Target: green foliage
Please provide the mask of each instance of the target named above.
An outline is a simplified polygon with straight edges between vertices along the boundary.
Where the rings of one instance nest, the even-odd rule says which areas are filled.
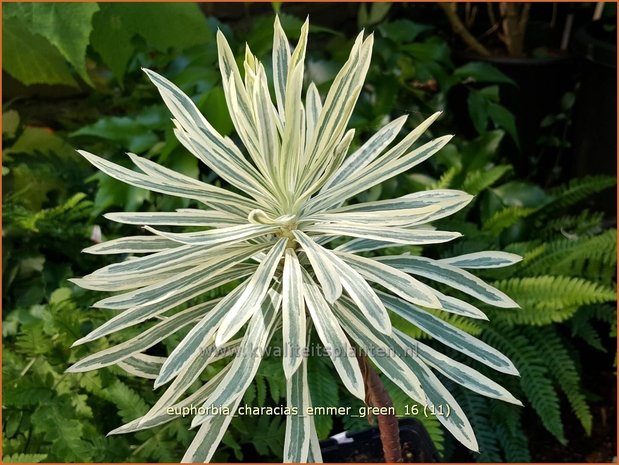
[[[41,36],[30,31],[20,19],[3,22],[3,68],[11,75],[27,85],[43,83],[48,84],[62,84],[72,86],[78,85],[72,76],[61,54],[51,43]],[[22,53],[7,53],[6,50],[20,50]]]
[[[616,185],[616,178],[611,176],[590,176],[578,179],[572,181],[568,184],[552,190],[550,194],[553,198],[547,207],[554,209],[561,209],[573,206],[591,197],[595,194],[606,190]]]
[[[495,286],[514,298],[523,308],[517,312],[497,312],[493,314],[494,319],[504,322],[510,325],[519,324],[538,326],[563,321],[569,318],[583,305],[608,302],[616,299],[616,291],[612,289],[584,279],[565,276],[541,276],[522,278],[514,278],[493,283]]]
[[[515,329],[505,329],[501,331],[489,327],[484,333],[487,341],[512,358],[520,371],[522,390],[527,400],[536,411],[545,427],[550,432],[562,443],[566,443],[560,414],[561,410],[558,396],[549,377],[546,358],[543,353],[539,352],[523,334],[521,328]]]
[[[77,72],[85,82],[92,85],[86,69],[86,50],[89,44],[89,38],[92,31],[92,17],[100,9],[96,3],[74,3],[66,5],[59,5],[51,3],[16,3],[7,6],[2,18],[10,24],[14,20],[22,22],[30,32],[44,37],[52,46],[56,48],[65,59]],[[29,75],[30,82],[47,83],[44,81],[32,81]],[[14,77],[20,78],[21,74]]]
[[[3,17],[3,38],[8,50],[15,51],[4,55],[3,66],[8,73],[25,84],[61,84],[78,87],[78,83],[69,70],[73,69],[86,84],[94,87],[96,78],[91,75],[93,57],[87,56],[87,49],[90,44],[102,61],[122,83],[128,63],[137,51],[134,39],[137,35],[158,52],[168,52],[171,48],[182,49],[207,43],[212,36],[210,28],[202,16],[196,4],[129,4],[120,6],[106,3],[47,4],[43,3],[14,3],[6,7]]]
[[[3,462],[124,462],[176,462],[194,434],[180,421],[134,435],[104,437],[109,430],[143,413],[155,400],[150,384],[118,370],[64,376],[66,367],[86,353],[81,349],[68,350],[71,343],[105,318],[101,311],[88,310],[95,297],[73,288],[66,280],[108,262],[78,254],[97,239],[98,222],[104,237],[113,238],[139,228],[101,223],[100,213],[112,210],[168,211],[190,205],[124,185],[94,172],[73,152],[77,146],[96,152],[106,145],[108,159],[125,164],[124,147],[172,168],[210,182],[221,182],[189,156],[166,128],[169,118],[139,69],[142,65],[163,70],[185,89],[221,134],[232,133],[229,113],[219,90],[213,40],[217,25],[231,38],[236,57],[243,57],[242,42],[250,37],[259,56],[270,46],[270,17],[258,17],[243,31],[204,18],[196,4],[75,4],[77,5],[5,4],[3,10],[3,70],[23,84],[79,86],[84,82],[94,91],[78,98],[80,106],[58,98],[48,111],[33,97],[7,102],[3,111],[3,310]],[[501,88],[511,80],[495,68],[477,61],[455,68],[448,45],[434,26],[396,17],[389,5],[369,4],[359,7],[358,22],[376,29],[377,45],[369,79],[351,123],[359,128],[352,146],[358,146],[384,119],[410,113],[408,128],[434,110],[446,110],[436,131],[460,134],[451,99],[454,90],[463,91],[468,114],[480,136],[472,140],[454,139],[433,162],[360,195],[364,200],[386,198],[429,187],[463,189],[477,196],[471,205],[442,226],[464,231],[466,236],[443,253],[445,257],[489,248],[520,253],[525,259],[516,267],[479,272],[519,302],[523,309],[515,312],[488,310],[491,324],[449,316],[445,320],[491,343],[514,359],[523,376],[509,385],[511,391],[539,415],[539,420],[558,440],[565,441],[564,424],[573,414],[587,435],[597,420],[590,412],[594,387],[582,385],[579,340],[600,351],[615,351],[607,336],[616,337],[616,232],[596,209],[591,196],[614,196],[615,177],[587,177],[550,190],[514,176],[512,166],[502,157],[505,134],[516,140],[512,117],[500,104]],[[454,388],[454,393],[474,425],[482,450],[475,460],[530,462],[531,418],[524,422],[522,409]],[[279,461],[284,424],[279,417],[235,417],[217,460],[244,460],[248,449],[268,460]],[[243,401],[258,406],[285,404],[285,385],[278,357],[266,358]],[[307,370],[314,406],[362,405],[338,387],[330,362],[312,359]],[[313,77],[321,90],[329,84],[350,40],[323,27],[324,46],[310,51]],[[316,423],[321,440],[343,429],[364,429],[368,420],[317,416]],[[454,449],[435,418],[420,417],[440,451]],[[282,4],[282,24],[287,33],[295,30],[301,20],[287,13],[287,4]],[[399,414],[410,401],[386,380]],[[423,332],[395,317],[394,323],[416,338]],[[36,113],[22,102],[35,103]],[[99,341],[98,350],[111,343]]]
[[[46,458],[46,454],[15,454],[3,457],[3,463],[40,463]]]

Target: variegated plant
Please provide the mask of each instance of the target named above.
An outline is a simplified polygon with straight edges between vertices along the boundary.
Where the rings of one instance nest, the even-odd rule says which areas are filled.
[[[192,101],[172,83],[151,70],[146,71],[174,117],[175,134],[185,147],[232,187],[225,189],[201,182],[129,153],[139,172],[125,168],[86,152],[79,152],[104,173],[134,186],[197,201],[203,208],[153,213],[111,213],[105,217],[121,223],[142,225],[153,234],[124,237],[90,247],[87,252],[97,254],[130,254],[129,259],[105,267],[74,282],[87,289],[118,292],[96,303],[94,307],[119,311],[113,318],[76,342],[76,346],[150,320],[156,322],[137,336],[89,356],[73,365],[69,372],[81,372],[115,364],[136,375],[153,379],[156,387],[169,385],[149,412],[112,432],[126,433],[161,425],[179,415],[180,407],[228,407],[229,414],[197,413],[191,425],[200,427],[183,461],[195,462],[209,461],[253,378],[274,333],[281,331],[285,347],[282,361],[286,379],[288,406],[296,406],[300,414],[287,417],[284,460],[288,462],[321,461],[313,419],[303,413],[311,403],[304,351],[312,325],[347,390],[364,400],[364,382],[352,344],[365,351],[376,367],[420,405],[449,405],[450,414],[437,417],[448,430],[469,449],[478,449],[474,433],[462,409],[436,376],[434,371],[480,394],[518,404],[509,392],[479,372],[392,328],[389,312],[395,312],[442,343],[498,371],[517,375],[514,365],[496,350],[434,315],[444,312],[480,319],[487,317],[474,305],[442,293],[416,278],[439,282],[496,307],[518,307],[510,298],[466,270],[508,266],[521,257],[501,252],[483,252],[436,260],[406,254],[368,258],[358,253],[394,246],[436,244],[459,238],[458,232],[434,230],[430,223],[464,208],[473,197],[456,190],[431,190],[412,193],[396,199],[346,205],[355,195],[423,162],[447,144],[451,136],[444,136],[415,147],[417,140],[439,115],[434,114],[392,146],[406,121],[405,115],[387,124],[350,155],[354,131],[347,126],[370,64],[373,37],[359,34],[348,58],[323,101],[313,82],[303,96],[304,65],[308,26],[305,22],[294,51],[276,19],[272,54],[275,105],[271,98],[265,69],[247,47],[242,78],[227,40],[218,32],[219,63],[228,109],[245,153],[230,138],[221,136],[200,113]],[[186,326],[192,328],[167,358],[149,356],[143,352]],[[226,368],[189,396],[187,390],[213,360],[233,356]],[[180,306],[213,289],[230,282],[240,283],[228,296],[179,310]],[[205,227],[200,232],[166,232],[157,226]],[[332,249],[328,244],[341,237],[352,239]],[[235,349],[221,353],[220,347]]]

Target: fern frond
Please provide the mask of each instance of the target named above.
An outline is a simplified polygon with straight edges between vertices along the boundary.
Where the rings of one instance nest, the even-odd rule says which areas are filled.
[[[609,229],[601,234],[591,237],[576,239],[563,238],[542,244],[525,254],[522,262],[519,266],[519,274],[527,276],[534,276],[545,273],[575,275],[583,275],[583,267],[594,262],[607,269],[612,269],[616,263],[617,257],[617,229]]]
[[[92,207],[92,202],[85,200],[87,194],[79,193],[73,196],[63,203],[52,208],[42,209],[36,212],[32,212],[22,207],[15,205],[10,208],[11,216],[11,225],[28,232],[37,233],[46,233],[54,236],[66,238],[67,232],[73,231],[73,233],[83,233],[84,230],[77,231],[69,226],[85,222],[89,217]]]
[[[489,416],[489,401],[484,397],[476,394],[468,390],[458,387],[454,389],[454,394],[458,402],[466,413],[473,426],[479,446],[479,454],[474,455],[477,462],[502,462],[503,460],[500,452],[500,448],[495,431],[495,427],[492,423]]]
[[[590,435],[591,431],[593,418],[590,409],[582,392],[581,382],[579,373],[572,357],[566,349],[565,344],[561,339],[554,327],[547,327],[542,329],[523,328],[527,336],[535,345],[541,353],[548,354],[545,358],[547,367],[549,372],[554,379],[561,390],[566,396],[573,412],[580,421],[587,435]]]
[[[548,220],[540,232],[546,235],[553,235],[557,233],[562,233],[577,236],[589,236],[600,230],[604,216],[604,212],[591,212],[586,209],[577,215],[566,215]]]
[[[105,390],[105,395],[108,400],[117,406],[120,415],[124,422],[128,422],[145,414],[149,408],[142,398],[132,389],[120,381],[117,381]]]
[[[490,418],[494,426],[496,435],[503,450],[506,462],[518,463],[529,462],[531,461],[528,439],[523,429],[522,420],[522,410],[514,406],[497,401],[490,401]]]
[[[610,188],[616,185],[616,178],[612,176],[601,176],[589,176],[573,180],[569,184],[560,187],[552,191],[553,200],[548,203],[544,206],[544,211],[555,211],[569,207],[577,204],[595,194]]]
[[[565,445],[565,439],[559,399],[552,383],[548,377],[549,375],[544,357],[530,342],[522,333],[521,328],[508,328],[504,327],[499,330],[500,326],[487,327],[482,335],[483,339],[509,356],[519,370],[521,377],[521,386],[527,400],[536,411],[546,429],[555,436],[555,438]]]
[[[18,453],[2,457],[2,463],[39,463],[47,458],[47,454],[29,454]]]
[[[483,224],[483,230],[494,234],[498,234],[502,231],[518,223],[521,219],[525,218],[538,210],[535,208],[528,208],[517,206],[510,206],[496,212],[488,219]]]
[[[509,325],[520,324],[525,324],[538,326],[563,321],[571,317],[581,305],[613,301],[616,301],[616,293],[614,289],[584,279],[561,276],[536,276],[538,277],[515,278],[495,282],[494,286],[510,295],[523,308],[513,311],[493,311],[493,317]]]
[[[498,165],[489,169],[479,170],[468,172],[462,185],[462,189],[467,192],[474,195],[479,193],[496,183],[502,177],[513,169],[511,165]]]
[[[581,307],[569,321],[572,336],[578,337],[594,348],[603,352],[607,351],[603,345],[598,330],[592,325],[592,320],[601,321],[610,325],[616,324],[616,308],[610,305],[605,304],[603,305],[594,305]]]
[[[462,170],[461,166],[453,165],[446,171],[442,175],[437,181],[430,186],[430,189],[443,189],[451,187],[452,183],[455,178]]]

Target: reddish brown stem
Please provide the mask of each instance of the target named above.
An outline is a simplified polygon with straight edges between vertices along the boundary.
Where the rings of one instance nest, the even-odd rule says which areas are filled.
[[[363,352],[359,352],[357,356],[364,381],[366,394],[365,403],[371,407],[388,408],[384,410],[393,411],[393,403],[386,389],[379,376],[372,367],[367,357]],[[402,455],[399,434],[399,425],[397,419],[394,414],[379,414],[376,415],[385,461],[386,463],[402,462]]]

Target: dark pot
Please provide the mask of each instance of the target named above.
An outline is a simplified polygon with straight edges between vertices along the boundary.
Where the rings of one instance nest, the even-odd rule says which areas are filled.
[[[544,51],[544,56],[531,56],[515,58],[507,56],[482,57],[465,52],[455,53],[454,60],[459,64],[474,61],[481,61],[492,65],[512,79],[518,87],[502,83],[500,91],[500,103],[514,114],[520,142],[520,148],[507,136],[502,146],[502,153],[508,156],[515,169],[518,176],[545,183],[548,174],[560,155],[559,151],[540,150],[538,139],[545,134],[540,125],[545,116],[561,112],[561,99],[565,93],[574,89],[578,76],[577,60],[567,53],[559,50],[562,31],[550,27],[548,23],[539,21],[531,21],[527,28],[525,49],[529,51]],[[456,107],[465,108],[467,92],[460,88],[459,104],[455,95]],[[477,134],[468,134],[464,135],[473,136]]]
[[[534,173],[541,174],[543,179],[552,166],[556,157],[549,156],[539,157],[538,140],[543,133],[540,124],[547,115],[559,112],[561,99],[565,93],[574,89],[578,71],[575,60],[569,55],[563,54],[554,56],[517,58],[467,56],[465,61],[481,61],[491,64],[513,80],[518,86],[501,85],[500,96],[500,103],[514,114],[520,143],[520,148],[508,137],[506,137],[503,151],[509,158],[519,176],[528,178]]]
[[[616,139],[617,117],[617,62],[616,31],[606,32],[601,21],[595,21],[584,26],[576,33],[573,43],[573,53],[580,58],[582,74],[574,109],[573,124],[573,137],[574,157],[571,165],[573,176],[581,176],[589,174],[615,174],[617,167],[616,161],[617,145]]]
[[[379,431],[377,427],[354,433],[345,432],[320,442],[323,459],[324,463],[379,462],[384,461]],[[423,424],[413,418],[400,420],[400,441],[402,445],[403,462],[438,462],[442,459]]]

